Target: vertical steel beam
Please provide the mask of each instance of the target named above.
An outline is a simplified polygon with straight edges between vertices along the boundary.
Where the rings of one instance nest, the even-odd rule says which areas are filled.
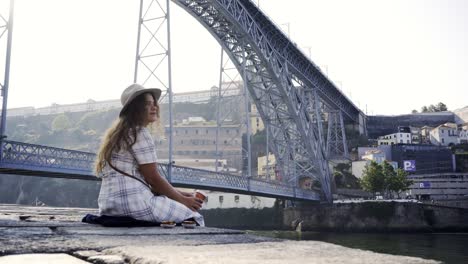
[[[169,168],[168,173],[169,181],[171,181],[172,177],[173,153],[173,99],[172,80],[171,47],[171,33],[170,20],[171,22],[170,13],[170,1],[166,0],[166,6],[167,10],[166,14],[167,32],[167,42],[168,76],[168,81],[169,111],[169,150]]]
[[[342,112],[341,110],[328,110],[328,124],[327,137],[326,150],[328,158],[343,158],[347,159],[349,156],[347,146],[345,130]]]
[[[140,44],[141,30],[141,26],[143,22],[142,14],[143,10],[143,0],[140,0],[140,4],[138,21],[137,40],[136,54],[135,58],[134,77],[133,82],[135,83],[137,82],[138,72],[138,68],[140,56]]]
[[[224,65],[223,61],[224,57],[224,51],[222,47],[221,46],[220,63],[219,82],[217,100],[216,122],[216,137],[215,142],[216,140],[215,153],[215,171],[218,172],[219,154],[219,137],[221,122],[221,114],[220,116],[221,106],[222,89],[223,79]]]
[[[170,0],[140,0],[139,21],[138,25],[137,46],[135,63],[134,82],[149,88],[160,88],[163,92],[159,103],[167,103],[169,116],[168,119],[168,131],[164,131],[168,136],[169,145],[168,150],[169,169],[168,174],[170,180],[172,175],[173,147],[173,99],[171,62],[170,13]]]
[[[217,90],[216,107],[216,142],[215,167],[221,158],[225,158],[229,162],[242,164],[242,158],[249,155],[248,147],[244,147],[242,144],[242,134],[247,133],[249,118],[247,111],[248,107],[244,104],[249,101],[244,88],[246,83],[242,81],[241,71],[236,68],[233,62],[227,54],[223,47],[221,47],[219,81],[219,85]],[[226,125],[232,125],[232,121],[228,121],[236,114],[240,114],[239,129],[240,139],[238,142],[241,155],[236,157],[231,154],[226,154],[226,146],[221,138],[221,129]],[[239,137],[235,132],[227,141],[228,148],[237,147],[235,138]],[[244,176],[247,173],[243,172]]]
[[[270,170],[269,159],[269,132],[270,134],[268,127],[268,122],[264,122],[264,128],[266,135],[266,157],[266,178],[269,180],[271,180]]]
[[[247,172],[245,176],[250,178],[252,174],[252,170],[251,157],[252,154],[251,149],[251,137],[250,116],[251,118],[250,109],[250,102],[248,89],[247,74],[247,54],[245,50],[243,53],[243,70],[242,74],[243,78],[244,96],[245,105],[246,125],[246,131],[247,149],[245,150],[247,159]]]
[[[343,152],[343,156],[348,159],[349,157],[348,147],[347,143],[345,127],[343,117],[342,111],[340,109],[339,114],[339,120],[341,129],[342,139]]]
[[[3,139],[6,138],[5,132],[6,130],[6,119],[7,113],[8,93],[9,86],[10,64],[11,58],[12,36],[13,31],[14,11],[14,0],[10,0],[9,13],[8,21],[6,21],[2,18],[6,23],[6,30],[8,31],[7,38],[6,56],[5,65],[4,81],[1,89],[2,100],[3,98],[2,105],[1,119],[0,130],[0,161],[3,156]]]
[[[330,157],[331,152],[332,152],[331,148],[332,140],[332,134],[334,119],[334,114],[333,112],[329,112],[327,116],[327,132],[326,149],[327,157]]]

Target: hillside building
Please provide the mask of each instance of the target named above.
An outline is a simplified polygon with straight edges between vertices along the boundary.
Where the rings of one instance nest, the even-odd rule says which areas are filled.
[[[378,145],[386,145],[405,144],[411,144],[412,142],[412,136],[411,132],[397,132],[399,133],[395,133],[383,136],[378,138]]]
[[[430,131],[430,141],[432,145],[447,146],[454,145],[458,143],[458,136],[457,125],[454,123],[446,123],[441,125],[440,125]]]
[[[218,146],[218,159],[227,161],[226,166],[233,168],[239,171],[242,167],[242,134],[246,132],[242,130],[242,126],[238,124],[226,125],[222,125],[219,129],[219,142],[217,147],[216,141],[217,127],[215,121],[206,121],[200,117],[192,117],[179,124],[173,125],[173,153],[174,159],[177,163],[177,158],[185,159],[189,158],[208,159],[216,159],[217,149]],[[162,158],[167,158],[169,140],[164,140],[159,142],[158,147],[158,156]],[[169,138],[169,126],[165,126],[165,139]]]

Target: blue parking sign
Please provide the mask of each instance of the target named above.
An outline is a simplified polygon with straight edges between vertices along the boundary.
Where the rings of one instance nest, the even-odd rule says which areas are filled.
[[[431,183],[429,182],[420,182],[419,185],[420,188],[431,188]]]
[[[411,172],[415,172],[416,170],[415,160],[404,160],[403,163],[403,167],[404,171]]]

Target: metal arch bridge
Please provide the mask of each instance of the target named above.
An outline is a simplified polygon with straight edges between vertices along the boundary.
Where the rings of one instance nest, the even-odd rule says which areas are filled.
[[[249,0],[171,0],[199,21],[220,44],[242,76],[246,87],[268,131],[270,147],[275,156],[280,172],[288,182],[274,184],[250,178],[241,178],[236,176],[168,165],[161,165],[160,169],[173,184],[180,186],[192,186],[262,194],[266,196],[332,201],[331,177],[328,162],[333,156],[347,155],[346,140],[343,122],[364,123],[364,115],[281,30]],[[41,173],[52,173],[70,178],[86,178],[91,176],[90,167],[94,158],[93,154],[27,144],[0,139],[2,150],[0,166],[4,172]],[[321,196],[314,192],[308,193],[291,186],[297,186],[299,177],[309,177],[321,182]],[[6,72],[2,91],[3,99],[2,128],[1,135],[5,133],[6,103],[8,88],[8,75]],[[146,57],[137,50],[135,77],[137,76],[138,64]],[[140,10],[140,28],[143,23],[153,19],[144,17],[148,12]],[[11,26],[9,22],[7,51],[11,45]],[[9,51],[7,52],[7,66],[10,60]],[[169,11],[163,17],[168,18]]]
[[[271,137],[269,141],[281,173],[287,177],[289,181],[296,184],[299,177],[309,177],[317,180],[321,183],[324,201],[332,202],[331,176],[328,161],[334,154],[347,155],[347,151],[344,128],[344,119],[359,124],[364,115],[322,72],[261,10],[249,0],[172,0],[199,21],[221,45],[243,77],[244,83]],[[325,131],[322,118],[328,116],[327,129]],[[342,153],[332,153],[337,151]]]
[[[0,173],[5,174],[11,174],[30,175],[71,179],[94,180],[99,180],[92,171],[93,166],[96,154],[92,153],[57,148],[11,141],[3,140],[1,146],[0,169]],[[160,163],[158,169],[163,176],[176,187],[198,188],[236,193],[262,196],[276,198],[299,200],[320,201],[321,197],[318,191],[301,189],[282,183],[244,177],[230,174],[197,169]]]

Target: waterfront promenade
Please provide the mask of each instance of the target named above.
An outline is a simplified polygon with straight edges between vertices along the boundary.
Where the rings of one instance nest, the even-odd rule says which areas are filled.
[[[242,231],[207,227],[203,228],[187,229],[180,227],[165,229],[158,227],[108,228],[82,223],[80,218],[89,213],[96,214],[96,209],[70,208],[36,207],[13,205],[0,205],[0,263],[150,263],[201,263],[205,264],[218,263],[381,263],[440,263],[436,261],[417,258],[376,253],[368,251],[348,248],[328,243],[315,241],[291,241],[255,236]]]

